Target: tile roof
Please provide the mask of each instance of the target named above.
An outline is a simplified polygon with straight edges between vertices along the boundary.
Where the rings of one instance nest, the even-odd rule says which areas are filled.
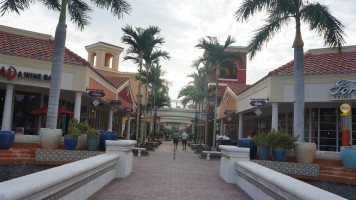
[[[42,60],[51,62],[52,60],[54,44],[54,40],[47,40],[39,39],[11,33],[5,32],[0,31],[0,54],[4,54],[8,55],[19,56],[34,59]],[[84,66],[90,66],[89,62],[79,56],[73,52],[66,48],[65,47],[64,63],[69,64]]]
[[[228,83],[227,85],[236,95],[242,92],[248,88],[250,87],[250,85],[242,84],[232,83]]]
[[[128,81],[129,81],[129,78],[123,77],[112,77],[104,76],[105,80],[106,79],[116,87],[118,88],[122,85]]]
[[[327,52],[322,54],[318,54],[307,52],[304,55],[304,71],[305,75],[327,74],[340,73],[347,73],[356,72],[356,50],[348,51],[340,53],[334,52]],[[294,68],[293,70],[294,61],[291,61],[286,64],[270,72],[269,72],[268,76],[294,76]]]

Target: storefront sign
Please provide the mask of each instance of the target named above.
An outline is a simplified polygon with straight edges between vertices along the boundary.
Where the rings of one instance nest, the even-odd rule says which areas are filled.
[[[93,90],[94,91],[90,91],[89,94],[88,92],[89,96],[94,97],[104,97],[105,95],[105,93],[101,91],[97,91]]]
[[[233,110],[225,110],[224,114],[227,115],[232,115],[236,112]]]
[[[250,104],[251,106],[256,107],[261,107],[265,105],[267,103],[264,101],[251,101]]]
[[[353,99],[356,99],[356,80],[351,80],[343,79],[336,82],[336,86],[330,89],[329,93],[333,98],[333,100]]]
[[[351,106],[349,104],[345,103],[340,106],[340,111],[344,114],[348,114],[351,110]]]
[[[262,114],[262,109],[261,111],[258,107],[255,111],[255,113],[258,117],[259,116]]]
[[[124,108],[124,110],[123,108],[124,112],[129,113],[133,112],[133,109],[129,108]]]
[[[15,67],[11,66],[7,69],[6,70],[4,66],[3,65],[0,69],[0,74],[1,74],[5,77],[10,80],[15,78],[16,76],[19,77],[24,78],[28,78],[42,80],[51,80],[51,75],[44,74],[40,73],[27,72],[21,71],[17,71]]]

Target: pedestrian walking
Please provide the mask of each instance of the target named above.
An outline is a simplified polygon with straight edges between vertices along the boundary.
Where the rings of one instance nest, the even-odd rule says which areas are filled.
[[[177,149],[178,141],[179,141],[179,137],[180,137],[178,132],[176,130],[173,134],[173,137],[174,149]]]
[[[181,136],[182,142],[182,146],[183,150],[186,149],[187,142],[188,136],[188,134],[184,131]]]

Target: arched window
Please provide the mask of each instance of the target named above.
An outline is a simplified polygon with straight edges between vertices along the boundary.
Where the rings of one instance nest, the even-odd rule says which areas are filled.
[[[91,53],[90,60],[89,61],[91,66],[96,66],[96,60],[97,56],[96,52],[92,52],[94,53]]]
[[[113,56],[114,58],[113,54],[109,53],[106,53],[105,56],[105,60],[104,67],[112,68],[113,66]]]

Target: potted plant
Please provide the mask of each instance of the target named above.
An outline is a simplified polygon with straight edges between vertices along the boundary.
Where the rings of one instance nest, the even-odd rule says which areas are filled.
[[[99,130],[97,130],[92,128],[88,130],[87,135],[87,140],[86,138],[87,146],[89,151],[96,151],[97,148],[99,144],[100,138],[100,134]]]
[[[254,139],[252,138],[239,138],[237,142],[237,146],[240,147],[250,148],[250,159],[254,159],[255,156],[257,152],[257,147],[254,142]]]
[[[90,127],[89,126],[87,122],[80,122],[76,125],[78,125],[78,129],[81,131],[81,135],[79,136],[78,137],[78,141],[75,149],[77,150],[81,150],[85,148],[85,146],[87,143],[87,133]]]
[[[68,135],[67,133],[64,137],[64,143],[67,151],[68,150],[74,150],[77,144],[78,140],[78,136],[82,135],[81,134],[81,130],[78,127],[79,122],[75,119],[74,118],[70,120],[68,128]]]
[[[286,133],[282,130],[276,131],[273,129],[267,135],[267,142],[270,147],[272,147],[272,151],[273,159],[276,161],[284,161],[286,154],[286,150],[294,148],[295,144],[296,140],[297,142],[298,137],[293,137]]]
[[[257,147],[257,154],[260,160],[268,160],[268,158],[270,154],[270,147],[267,140],[267,134],[263,132],[259,132],[254,138],[254,143]]]
[[[352,146],[342,146],[340,152],[340,154],[344,168],[351,169],[352,169],[356,170],[356,146],[354,145]]]
[[[5,150],[10,149],[15,137],[14,131],[8,130],[10,131],[6,131],[2,130],[1,132],[0,130],[0,149],[4,149]]]

